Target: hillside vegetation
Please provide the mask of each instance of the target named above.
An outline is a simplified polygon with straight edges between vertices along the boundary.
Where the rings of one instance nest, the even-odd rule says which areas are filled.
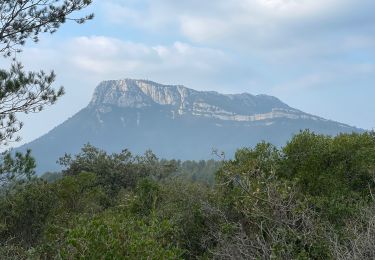
[[[292,138],[284,148],[278,148],[268,143],[260,143],[254,148],[239,149],[233,160],[189,162],[160,160],[149,151],[143,156],[135,156],[126,150],[118,154],[108,154],[87,144],[78,155],[61,157],[60,162],[66,169],[58,174],[47,174],[41,179],[28,174],[23,178],[11,178],[6,182],[2,181],[0,200],[0,254],[2,259],[271,259],[375,259],[375,133],[345,134],[331,137],[304,131]],[[29,171],[32,163],[22,168]]]

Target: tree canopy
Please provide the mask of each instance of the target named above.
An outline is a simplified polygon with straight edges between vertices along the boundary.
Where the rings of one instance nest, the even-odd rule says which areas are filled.
[[[88,144],[75,156],[66,155],[60,161],[66,168],[54,178],[48,173],[49,182],[37,178],[0,190],[0,255],[12,259],[69,259],[73,258],[94,259],[310,259],[375,259],[375,253],[375,180],[375,133],[345,134],[334,137],[319,135],[306,130],[293,137],[282,149],[264,142],[252,148],[238,149],[235,158],[216,163],[212,161],[188,162],[160,160],[149,151],[142,156],[134,156],[127,149],[117,154],[109,154]],[[217,168],[213,185],[208,184],[205,177],[212,169]]]
[[[0,148],[3,152],[0,164],[0,184],[4,184],[6,179],[10,180],[32,175],[35,166],[35,162],[30,155],[30,151],[24,156],[18,153],[13,159],[7,150],[4,153],[4,149],[9,143],[19,141],[20,137],[16,133],[23,127],[23,123],[17,119],[17,113],[36,113],[42,111],[46,106],[54,104],[64,93],[63,87],[56,88],[53,86],[56,76],[53,71],[47,73],[42,70],[37,72],[31,71],[25,71],[24,66],[16,60],[15,54],[21,52],[24,46],[28,40],[38,43],[41,33],[53,33],[57,31],[59,27],[67,21],[73,21],[80,24],[93,18],[93,14],[89,14],[85,16],[72,17],[76,12],[85,8],[91,4],[92,0],[0,0],[0,52],[4,59],[9,58],[13,62],[10,69],[0,68]]]
[[[45,33],[54,33],[61,25],[67,21],[74,21],[78,23],[83,23],[88,20],[93,18],[92,14],[81,17],[71,17],[74,13],[83,9],[91,4],[92,0],[0,0],[0,52],[3,56],[15,59],[14,54],[22,51],[23,47],[28,40],[38,42],[40,34]],[[19,137],[13,135],[22,128],[23,124],[16,118],[16,113],[22,113],[39,112],[47,105],[53,104],[65,93],[62,87],[56,89],[52,86],[56,76],[54,72],[47,73],[43,71],[35,72],[26,72],[21,63],[15,61],[9,70],[3,69],[0,70],[0,145],[6,144],[10,141],[18,141]]]

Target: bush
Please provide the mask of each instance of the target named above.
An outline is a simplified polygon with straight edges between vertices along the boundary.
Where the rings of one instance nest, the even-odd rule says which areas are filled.
[[[239,149],[233,160],[221,162],[214,182],[209,181],[212,170],[218,166],[217,162],[186,162],[159,160],[149,151],[143,156],[133,156],[126,150],[119,154],[108,154],[88,145],[75,157],[65,156],[61,161],[67,166],[66,170],[50,183],[36,179],[26,179],[3,188],[0,198],[0,254],[3,258],[34,259],[98,259],[270,259],[374,259],[375,220],[374,215],[375,133],[343,134],[336,137],[331,137],[304,131],[292,138],[283,149],[264,142],[252,148]],[[194,177],[199,172],[204,173],[202,178]],[[185,176],[181,169],[192,173]]]
[[[17,186],[6,195],[0,197],[0,244],[11,244],[24,246],[28,247],[36,245],[41,236],[42,231],[56,203],[57,199],[50,185],[42,181],[33,181],[25,185],[21,185]]]
[[[61,233],[49,237],[50,241],[54,241],[54,243],[47,242],[41,247],[38,250],[43,258],[51,258],[60,257],[64,259],[74,259],[78,258],[93,259],[132,259],[179,259],[183,252],[174,242],[174,227],[169,221],[165,220],[160,221],[154,215],[147,218],[141,218],[133,216],[125,211],[113,209],[97,214],[92,217],[82,216],[75,220],[75,225]]]

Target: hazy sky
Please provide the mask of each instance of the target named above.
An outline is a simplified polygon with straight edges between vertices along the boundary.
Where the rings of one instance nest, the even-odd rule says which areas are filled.
[[[28,44],[24,52],[17,57],[30,69],[54,69],[58,75],[57,86],[64,85],[67,93],[57,104],[39,114],[23,116],[25,124],[22,134],[23,142],[31,141],[47,132],[87,105],[95,87],[100,81],[108,79],[135,78],[147,79],[168,84],[180,84],[199,90],[214,90],[226,93],[248,92],[254,94],[262,93],[276,96],[291,106],[312,114],[368,129],[375,128],[375,86],[375,0],[169,0],[95,0],[89,11],[95,13],[95,19],[84,25],[66,24],[54,35],[44,35],[38,44]]]

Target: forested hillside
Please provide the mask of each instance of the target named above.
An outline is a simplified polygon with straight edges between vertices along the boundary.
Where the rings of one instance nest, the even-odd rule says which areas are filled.
[[[126,150],[118,154],[108,154],[87,144],[78,155],[62,157],[59,162],[65,167],[61,173],[44,175],[41,179],[30,174],[19,177],[23,172],[32,173],[34,162],[30,157],[20,157],[12,175],[2,174],[0,201],[0,254],[2,259],[271,259],[375,259],[375,133],[345,134],[332,137],[305,131],[295,136],[281,149],[267,143],[260,143],[254,148],[239,149],[233,160],[189,162],[160,160],[149,151],[143,156],[135,156]]]

